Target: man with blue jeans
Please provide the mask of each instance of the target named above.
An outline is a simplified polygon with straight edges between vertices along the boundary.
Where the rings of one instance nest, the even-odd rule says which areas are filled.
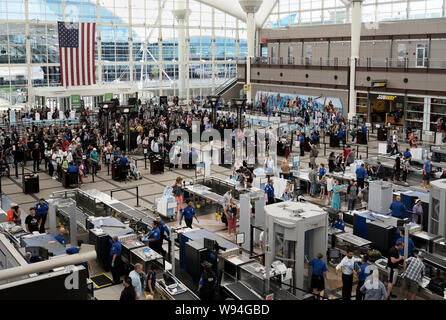
[[[318,172],[317,174],[317,169],[315,166],[309,173],[310,191],[310,196],[314,197],[314,195],[316,191],[317,178]]]

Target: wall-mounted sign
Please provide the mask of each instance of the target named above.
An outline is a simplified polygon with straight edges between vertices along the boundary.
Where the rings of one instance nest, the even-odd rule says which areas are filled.
[[[108,101],[112,100],[114,95],[112,94],[114,93],[105,93],[104,96],[104,101]]]
[[[81,107],[81,96],[79,95],[71,95],[71,109],[73,110],[80,111]]]
[[[387,80],[376,80],[371,82],[371,87],[376,88],[385,88],[387,85]]]
[[[371,94],[370,97],[371,100],[384,100],[398,102],[404,102],[404,97],[400,96],[393,95],[377,94]]]

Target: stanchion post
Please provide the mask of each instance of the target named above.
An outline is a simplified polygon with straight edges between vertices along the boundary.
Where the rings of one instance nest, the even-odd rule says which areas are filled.
[[[139,207],[139,188],[140,187],[136,186],[136,190],[137,202],[137,207]]]

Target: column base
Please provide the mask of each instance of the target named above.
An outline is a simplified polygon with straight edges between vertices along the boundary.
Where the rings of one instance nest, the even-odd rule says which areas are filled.
[[[358,115],[355,113],[348,113],[348,120],[352,120],[354,116]]]

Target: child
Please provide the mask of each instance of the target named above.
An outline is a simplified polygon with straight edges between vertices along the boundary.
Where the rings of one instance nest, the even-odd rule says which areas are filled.
[[[79,179],[81,186],[83,183],[83,178],[85,173],[84,169],[85,170],[83,162],[83,160],[79,166]]]

